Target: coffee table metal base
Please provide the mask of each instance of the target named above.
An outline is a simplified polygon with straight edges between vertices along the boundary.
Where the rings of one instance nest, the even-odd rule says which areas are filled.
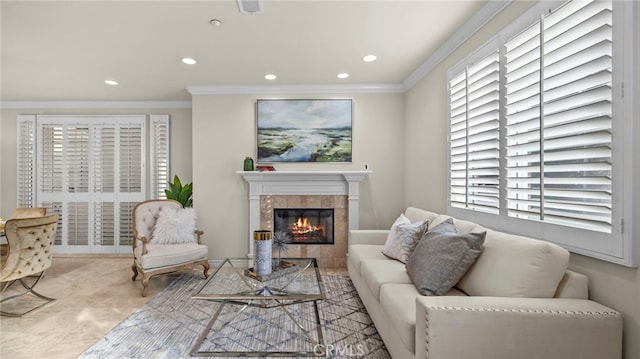
[[[221,357],[256,356],[260,357],[269,356],[315,356],[324,357],[326,354],[317,300],[310,301],[314,307],[315,324],[318,341],[310,332],[313,328],[309,329],[305,328],[286,307],[293,304],[310,303],[307,301],[304,302],[296,301],[288,303],[275,299],[270,299],[274,304],[274,306],[265,305],[265,303],[258,305],[254,305],[253,300],[246,303],[240,302],[228,301],[220,302],[220,306],[196,341],[190,353],[191,356],[223,356]],[[264,309],[281,309],[302,333],[310,343],[312,345],[312,349],[308,351],[245,351],[241,352],[219,351],[206,351],[201,350],[202,344],[207,337],[220,333],[227,325],[231,323],[243,312],[250,307],[256,307]],[[219,317],[226,305],[235,305],[241,307],[232,316],[230,319],[222,323],[220,327],[212,331],[211,329]]]

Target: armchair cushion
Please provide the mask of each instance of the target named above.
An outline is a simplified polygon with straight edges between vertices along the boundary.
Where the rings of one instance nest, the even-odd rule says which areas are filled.
[[[161,245],[148,244],[146,247],[148,253],[141,255],[141,247],[135,248],[136,256],[139,260],[139,265],[145,270],[170,266],[174,266],[199,260],[206,259],[208,254],[208,249],[206,245],[200,245],[196,243],[181,243],[183,244]]]
[[[195,212],[193,208],[167,208],[159,212],[158,218],[155,224],[151,239],[151,243],[158,244],[196,243],[195,229],[196,221]]]

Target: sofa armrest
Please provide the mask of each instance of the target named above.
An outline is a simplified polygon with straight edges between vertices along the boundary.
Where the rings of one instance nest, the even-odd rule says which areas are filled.
[[[388,235],[390,231],[388,230],[350,230],[349,233],[348,245],[359,244],[384,245],[386,241]]]
[[[622,354],[622,315],[616,311],[590,300],[559,298],[553,299],[537,298],[473,297],[421,297],[416,297],[416,358],[438,359],[443,358],[505,359],[522,358],[620,358]]]

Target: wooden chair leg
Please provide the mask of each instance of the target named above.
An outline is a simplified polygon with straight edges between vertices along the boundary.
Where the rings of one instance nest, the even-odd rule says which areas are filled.
[[[137,265],[136,267],[135,263],[133,266],[132,264],[132,270],[134,274],[133,275],[132,280],[135,281],[138,275]]]
[[[143,273],[142,276],[142,291],[141,293],[142,297],[146,297],[147,295],[148,289],[149,277],[147,276]]]
[[[208,272],[210,268],[210,266],[208,263],[208,262],[203,264],[203,272],[205,279],[208,278]]]

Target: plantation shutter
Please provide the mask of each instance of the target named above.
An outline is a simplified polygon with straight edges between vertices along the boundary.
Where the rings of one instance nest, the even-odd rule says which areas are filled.
[[[66,126],[66,134],[63,145],[66,153],[62,158],[66,176],[63,180],[66,184],[63,189],[65,196],[67,207],[67,211],[65,220],[63,224],[67,229],[66,244],[70,246],[87,246],[89,243],[89,223],[90,219],[89,212],[90,199],[89,192],[89,171],[90,157],[89,128],[86,124],[80,123],[74,123]]]
[[[500,64],[499,51],[495,50],[487,56],[466,68],[463,72],[455,76],[449,81],[450,153],[450,202],[451,206],[498,214],[500,205],[499,158],[500,81]]]
[[[93,214],[92,219],[93,223],[92,228],[93,235],[92,238],[94,246],[114,246],[116,237],[115,227],[116,225],[115,216],[116,188],[116,162],[117,158],[116,153],[118,137],[116,127],[114,123],[102,123],[94,125],[92,132],[92,138],[93,142],[92,151],[92,166],[93,170],[92,183],[92,196]]]
[[[538,22],[509,41],[505,45],[506,70],[505,79],[506,84],[505,89],[506,147],[507,169],[507,208],[510,216],[527,219],[537,219],[541,216],[540,203],[540,158],[541,152],[540,129],[540,116],[541,112],[540,95],[540,26]]]
[[[540,23],[512,39],[506,44],[507,70],[507,142],[508,200],[509,216],[539,220],[604,232],[611,232],[612,84],[612,2],[584,2],[572,1],[542,19]]]
[[[131,241],[131,209],[137,203],[145,199],[145,116],[38,116],[39,144],[38,202],[52,213],[60,213],[62,226],[55,244],[59,253],[129,253]]]
[[[58,228],[54,245],[58,246],[63,245],[63,237],[65,237],[66,231],[62,224],[66,222],[63,213],[63,203],[64,199],[62,195],[63,182],[64,136],[64,129],[61,122],[52,122],[42,123],[38,120],[38,124],[37,129],[38,133],[37,140],[38,158],[37,156],[38,169],[36,183],[37,202],[39,206],[46,207],[48,214],[59,214]]]
[[[450,122],[449,128],[450,166],[449,172],[450,180],[450,202],[451,206],[461,208],[466,208],[467,198],[467,139],[466,112],[467,106],[466,83],[466,71],[459,74],[449,81],[449,102]]]
[[[118,213],[114,215],[114,222],[117,217],[118,228],[115,230],[118,234],[118,243],[122,253],[131,249],[127,247],[132,244],[132,210],[135,205],[146,199],[144,186],[145,180],[145,150],[146,146],[144,132],[144,119],[127,121],[118,121],[119,141],[119,150],[118,159],[119,163],[118,180],[119,184],[118,203],[117,207]],[[150,158],[154,157],[153,151]]]
[[[151,198],[158,199],[165,199],[166,197],[164,190],[167,189],[167,184],[170,180],[170,169],[169,165],[170,161],[170,140],[169,115],[150,115],[150,147],[152,155],[151,158]]]
[[[17,207],[35,207],[35,202],[36,160],[36,119],[34,115],[19,115],[17,119],[17,176],[16,180],[17,186]]]

